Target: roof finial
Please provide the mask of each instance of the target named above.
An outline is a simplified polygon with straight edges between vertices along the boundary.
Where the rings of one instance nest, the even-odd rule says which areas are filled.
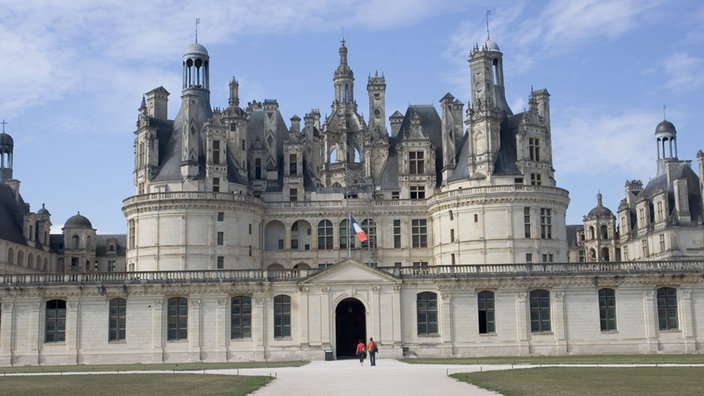
[[[0,124],[2,124],[2,133],[5,133],[5,125],[8,123],[4,120],[4,118]]]
[[[341,31],[342,36],[341,43],[343,47],[345,44],[344,27],[345,26],[342,26]]]
[[[200,18],[196,18],[195,21],[195,43],[198,43],[198,26],[200,22]]]
[[[491,39],[490,38],[489,23],[489,18],[491,11],[487,9],[486,12],[486,17],[487,35],[487,40]]]
[[[663,115],[665,121],[666,119],[666,106],[667,105],[663,104]]]

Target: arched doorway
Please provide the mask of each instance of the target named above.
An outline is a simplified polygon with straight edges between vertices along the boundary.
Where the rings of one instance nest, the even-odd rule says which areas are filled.
[[[358,300],[354,298],[346,298],[337,305],[335,313],[336,343],[336,355],[338,359],[343,358],[354,358],[356,347],[359,339],[366,340],[366,314],[364,305]]]

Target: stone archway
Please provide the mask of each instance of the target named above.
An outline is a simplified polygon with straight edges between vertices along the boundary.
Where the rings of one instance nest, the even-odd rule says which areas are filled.
[[[358,300],[354,298],[346,298],[337,305],[335,312],[336,355],[338,359],[351,358],[355,357],[356,346],[359,340],[366,340],[366,313],[365,306]]]

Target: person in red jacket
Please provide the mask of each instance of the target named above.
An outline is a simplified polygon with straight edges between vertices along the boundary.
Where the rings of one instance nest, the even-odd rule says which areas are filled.
[[[360,362],[360,366],[363,366],[364,359],[366,358],[366,350],[365,345],[362,339],[359,339],[356,350],[356,354],[358,355]]]

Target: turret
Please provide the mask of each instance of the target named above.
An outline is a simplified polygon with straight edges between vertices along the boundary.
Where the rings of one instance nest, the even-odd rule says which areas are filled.
[[[2,124],[2,133],[0,133],[0,182],[5,182],[13,179],[13,153],[14,143],[13,139],[9,134],[5,133],[5,125],[6,123],[3,119]]]
[[[374,137],[386,137],[387,134],[385,120],[386,120],[385,111],[385,93],[386,85],[384,76],[379,76],[377,72],[373,77],[369,76],[367,87],[369,98],[369,128]]]

